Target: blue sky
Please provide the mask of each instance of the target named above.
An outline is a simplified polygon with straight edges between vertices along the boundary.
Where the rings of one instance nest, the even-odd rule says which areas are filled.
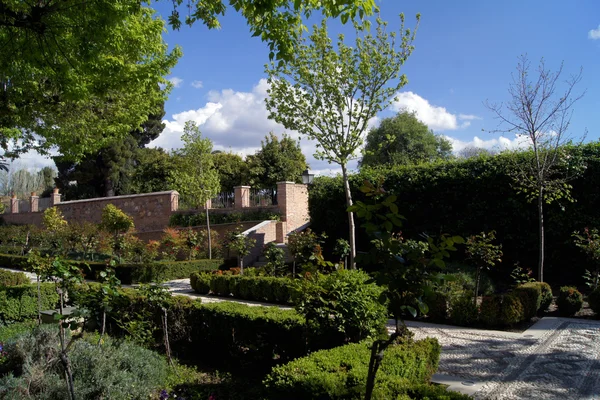
[[[409,82],[399,93],[400,102],[382,113],[379,118],[392,116],[401,106],[411,109],[437,133],[453,139],[456,151],[471,143],[484,147],[515,145],[514,137],[508,136],[499,144],[500,135],[481,131],[495,129],[498,123],[483,103],[487,99],[500,102],[509,98],[507,90],[519,55],[527,53],[534,67],[543,56],[548,67],[556,69],[564,59],[564,79],[583,68],[583,79],[576,89],[587,94],[576,104],[570,131],[576,138],[588,130],[587,141],[600,138],[600,2],[593,0],[560,1],[556,0],[451,1],[378,0],[382,19],[389,21],[390,29],[399,27],[398,13],[404,12],[408,26],[414,26],[414,16],[421,12],[421,22],[415,43],[415,50],[403,69]],[[192,27],[183,26],[180,31],[165,33],[165,39],[170,46],[181,45],[184,55],[169,77],[175,86],[166,105],[166,130],[152,145],[173,148],[180,146],[179,138],[184,122],[189,119],[197,121],[204,135],[213,140],[215,148],[243,154],[253,153],[260,145],[260,140],[272,130],[279,135],[286,130],[267,119],[263,101],[266,88],[264,65],[268,60],[267,45],[256,38],[251,38],[244,19],[230,9],[221,21],[222,29],[211,31],[200,25]],[[338,168],[312,158],[314,144],[302,139],[302,146],[312,168],[323,173],[334,173]],[[332,33],[345,32],[351,40],[353,28],[334,21],[331,25]],[[165,17],[170,11],[169,1],[154,3]]]

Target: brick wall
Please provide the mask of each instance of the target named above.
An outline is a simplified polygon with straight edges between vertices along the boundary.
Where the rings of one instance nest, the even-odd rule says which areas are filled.
[[[292,182],[279,182],[277,185],[277,201],[282,214],[282,221],[286,222],[286,234],[299,228],[309,222],[309,217],[308,196],[307,185],[301,184],[296,184]]]
[[[161,230],[168,226],[171,214],[177,209],[178,193],[173,191],[144,194],[110,197],[60,202],[55,204],[68,222],[85,222],[100,223],[102,210],[108,204],[113,204],[132,217],[137,231],[141,232],[157,230]],[[28,224],[41,225],[43,212],[27,212],[29,213],[7,214],[2,215],[6,223],[17,224]]]

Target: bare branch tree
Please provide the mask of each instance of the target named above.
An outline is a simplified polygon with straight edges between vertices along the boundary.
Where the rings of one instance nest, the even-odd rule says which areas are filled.
[[[543,282],[544,260],[544,222],[543,211],[544,203],[549,204],[561,198],[571,200],[570,195],[571,186],[567,183],[580,171],[581,166],[567,165],[567,157],[564,151],[564,146],[573,142],[569,130],[574,105],[586,93],[574,94],[574,88],[581,81],[582,69],[576,74],[561,82],[560,78],[563,70],[563,63],[554,73],[545,67],[544,59],[540,60],[536,77],[530,74],[531,66],[526,54],[519,57],[516,74],[512,75],[512,82],[509,87],[510,100],[506,103],[490,103],[486,101],[485,105],[494,113],[500,122],[499,129],[491,132],[512,133],[526,137],[531,145],[532,155],[529,163],[518,165],[513,176],[517,191],[526,194],[529,201],[537,201],[539,243],[538,280]],[[559,92],[558,86],[563,83],[565,87],[564,92]]]

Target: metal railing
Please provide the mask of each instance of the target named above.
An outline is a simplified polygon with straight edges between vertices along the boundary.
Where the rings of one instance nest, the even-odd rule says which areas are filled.
[[[38,211],[43,211],[51,207],[51,198],[49,197],[45,198],[39,198],[38,201]]]
[[[18,212],[21,213],[27,213],[31,211],[31,205],[29,200],[18,200]]]
[[[215,208],[219,209],[224,208],[233,208],[235,199],[234,192],[221,192],[211,199],[211,208]]]
[[[277,205],[277,192],[276,188],[272,188],[268,189],[250,189],[250,207],[257,206],[268,206]]]

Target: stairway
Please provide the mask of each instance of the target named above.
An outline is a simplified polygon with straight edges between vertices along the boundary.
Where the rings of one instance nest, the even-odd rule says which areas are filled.
[[[286,263],[292,262],[293,260],[286,243],[276,243],[276,246],[281,248],[284,250],[285,258]],[[268,262],[266,258],[262,255],[258,257],[258,259],[250,266],[257,267],[261,267],[266,266]]]

